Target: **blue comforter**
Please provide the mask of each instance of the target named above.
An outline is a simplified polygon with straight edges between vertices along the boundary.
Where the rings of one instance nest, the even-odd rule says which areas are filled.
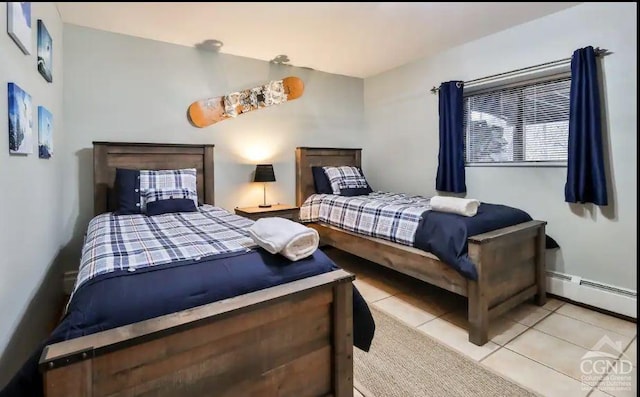
[[[43,396],[42,378],[38,371],[38,362],[43,348],[47,345],[167,314],[273,286],[328,272],[337,269],[333,261],[318,249],[311,257],[293,263],[280,255],[272,255],[261,249],[247,253],[225,254],[198,260],[183,261],[134,272],[118,271],[98,276],[82,285],[75,292],[64,318],[46,341],[41,345],[4,390],[0,392],[0,397],[17,396]],[[355,287],[353,293],[354,345],[368,352],[374,334],[375,324],[366,303]]]
[[[433,211],[427,211],[423,213],[421,221],[416,232],[414,246],[434,254],[441,260],[453,267],[466,277],[473,280],[477,280],[477,270],[474,264],[468,256],[468,237],[532,220],[529,214],[519,209],[507,206],[487,203],[481,203],[475,216],[469,217],[456,214]]]

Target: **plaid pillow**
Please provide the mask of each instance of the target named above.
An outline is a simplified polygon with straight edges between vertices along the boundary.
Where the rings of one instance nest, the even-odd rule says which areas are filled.
[[[145,212],[149,203],[162,200],[177,199],[188,199],[193,200],[196,206],[198,205],[197,198],[197,192],[186,188],[181,189],[161,189],[157,190],[153,189],[148,190],[144,193],[145,209],[144,207]]]
[[[370,188],[366,180],[357,167],[347,166],[341,166],[339,167],[322,167],[329,180],[333,193],[338,195],[341,194],[341,189]]]
[[[172,198],[186,198],[193,199],[196,205],[198,204],[196,179],[196,169],[165,170],[140,170],[140,207],[143,214],[146,210],[146,203],[150,201],[154,201]]]

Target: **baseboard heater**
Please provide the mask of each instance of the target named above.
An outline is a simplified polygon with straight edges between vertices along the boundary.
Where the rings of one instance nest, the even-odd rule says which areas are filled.
[[[547,271],[547,289],[549,293],[563,297],[574,301],[633,318],[637,318],[637,291],[614,286],[554,271]]]

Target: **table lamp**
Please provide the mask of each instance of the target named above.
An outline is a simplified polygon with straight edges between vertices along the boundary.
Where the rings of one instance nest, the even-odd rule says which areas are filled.
[[[268,208],[272,205],[266,203],[266,182],[274,182],[276,181],[272,164],[257,164],[254,177],[254,182],[264,182],[264,198],[263,204],[259,205],[260,208]]]

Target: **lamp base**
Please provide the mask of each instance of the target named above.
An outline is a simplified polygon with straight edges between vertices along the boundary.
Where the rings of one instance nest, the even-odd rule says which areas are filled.
[[[262,208],[269,208],[273,206],[270,204],[261,204],[257,207]]]

